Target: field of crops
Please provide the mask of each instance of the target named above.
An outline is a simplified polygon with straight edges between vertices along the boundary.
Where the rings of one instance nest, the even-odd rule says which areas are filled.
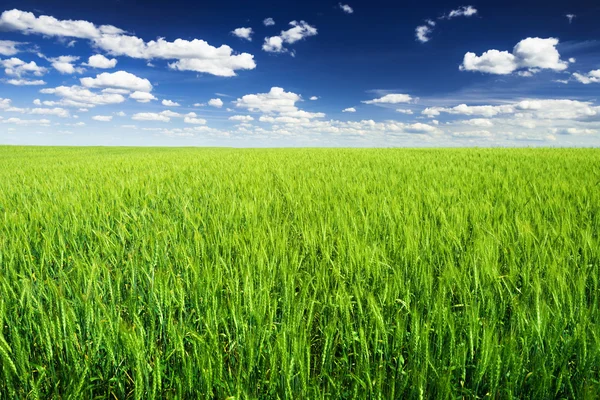
[[[600,391],[600,151],[588,149],[403,149],[290,149],[282,150],[0,147],[0,398],[308,398],[556,398],[595,398]]]

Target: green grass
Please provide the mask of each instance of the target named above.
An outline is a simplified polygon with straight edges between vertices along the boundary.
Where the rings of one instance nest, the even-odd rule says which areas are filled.
[[[337,149],[243,150],[219,149],[46,148],[0,147],[0,398],[215,398],[487,398],[595,398],[600,392],[600,150],[565,149],[352,150]]]

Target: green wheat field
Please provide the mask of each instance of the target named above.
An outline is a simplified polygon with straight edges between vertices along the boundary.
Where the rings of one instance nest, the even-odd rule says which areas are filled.
[[[229,399],[462,398],[598,398],[600,388],[600,149],[216,149],[0,147],[0,399],[185,398]]]

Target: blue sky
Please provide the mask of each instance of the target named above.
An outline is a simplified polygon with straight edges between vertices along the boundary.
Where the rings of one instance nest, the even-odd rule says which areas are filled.
[[[221,1],[212,3],[114,0],[98,2],[5,0],[0,9],[0,144],[224,146],[600,146],[600,6],[589,1],[553,2],[524,1],[465,3],[435,1],[417,5],[386,1],[309,1],[292,3]]]

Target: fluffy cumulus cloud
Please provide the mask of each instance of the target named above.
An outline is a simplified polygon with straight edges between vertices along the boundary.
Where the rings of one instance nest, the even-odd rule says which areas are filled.
[[[132,119],[138,121],[149,121],[168,122],[170,121],[170,117],[157,113],[144,112],[142,113],[137,113],[132,116]]]
[[[193,117],[194,116],[185,116],[184,119],[184,123],[198,125],[204,125],[208,122],[205,119]]]
[[[474,116],[480,116],[489,118],[506,115],[511,115],[521,120],[533,119],[540,120],[577,120],[593,118],[600,115],[600,107],[588,102],[566,99],[529,99],[508,104],[494,105],[479,105],[471,106],[464,104],[449,108],[443,107],[430,107],[422,111],[422,114],[430,117],[434,117],[438,116],[442,113],[457,115]],[[472,119],[469,124],[481,126],[488,123],[479,119]]]
[[[158,99],[153,95],[151,93],[139,91],[135,91],[129,95],[129,99],[130,98],[140,103],[147,103],[154,100]]]
[[[309,100],[314,101],[319,100],[319,97],[317,96],[311,96],[309,99]]]
[[[52,101],[44,102],[42,103],[49,106],[58,105],[70,107],[89,108],[100,105],[117,104],[124,102],[125,98],[121,94],[105,93],[95,93],[86,88],[79,86],[58,86],[60,87],[43,89],[39,93],[46,94],[52,94],[61,98],[61,100],[57,102]]]
[[[298,109],[296,103],[302,100],[301,95],[291,92],[287,92],[282,88],[276,87],[272,87],[269,93],[249,94],[237,99],[235,103],[236,107],[246,109],[253,112],[259,112],[270,115],[275,114],[280,117],[297,118],[302,118],[308,120],[314,118],[321,118],[326,115],[322,113],[313,113]]]
[[[387,94],[382,97],[372,100],[362,101],[362,103],[367,104],[393,104],[406,103],[410,103],[413,99],[410,95],[404,94]]]
[[[573,78],[579,82],[588,85],[586,84],[595,83],[600,83],[600,69],[596,70],[592,70],[586,74],[575,73],[573,74]]]
[[[47,68],[39,66],[33,61],[28,63],[18,58],[13,57],[13,58],[2,60],[0,60],[0,65],[6,69],[4,71],[6,75],[20,77],[25,75],[30,74],[37,76],[43,76],[48,72]]]
[[[354,11],[352,7],[347,4],[345,4],[339,3],[338,5],[341,10],[345,13],[348,14],[352,14]]]
[[[343,109],[342,112],[347,113],[355,113],[356,111],[357,110],[353,107],[348,107],[350,108]]]
[[[112,121],[113,117],[112,116],[108,116],[98,115],[97,116],[93,116],[92,119],[96,121],[104,122],[108,122]]]
[[[170,122],[172,118],[182,118],[185,123],[192,124],[199,124],[201,125],[206,124],[206,120],[201,119],[197,118],[196,114],[192,112],[187,114],[182,114],[168,110],[166,110],[159,113],[147,112],[137,113],[132,116],[132,119],[138,121]]]
[[[224,103],[223,102],[220,98],[214,98],[216,99],[211,99],[208,101],[208,105],[217,108],[222,108]]]
[[[113,73],[101,73],[94,78],[88,77],[80,79],[81,85],[90,88],[112,88],[144,92],[152,92],[153,87],[149,80],[138,77],[135,75],[125,71],[118,71]]]
[[[234,121],[244,123],[246,123],[254,121],[254,119],[252,116],[246,115],[236,115],[228,118],[230,121]]]
[[[93,68],[104,69],[108,69],[115,68],[117,64],[117,59],[114,58],[110,59],[100,54],[95,54],[97,55],[90,56],[86,65]]]
[[[231,32],[236,37],[250,41],[252,41],[252,39],[253,29],[249,27],[240,27],[242,28],[237,28]]]
[[[488,50],[478,57],[475,53],[469,52],[465,54],[463,62],[459,69],[463,71],[474,71],[492,74],[505,75],[510,74],[520,69],[526,69],[532,74],[542,69],[548,69],[556,71],[562,71],[568,68],[568,62],[561,60],[560,55],[556,47],[560,41],[555,38],[530,38],[521,41],[514,47],[512,52],[495,50],[496,49]]]
[[[236,71],[254,69],[256,65],[252,55],[247,53],[235,54],[232,48],[226,45],[215,47],[203,40],[195,39],[191,40],[177,39],[171,42],[161,38],[147,42],[140,38],[126,34],[124,30],[110,25],[104,25],[98,26],[88,21],[74,20],[59,20],[51,16],[37,16],[32,13],[15,9],[3,12],[0,18],[0,30],[19,31],[28,34],[38,34],[50,37],[89,39],[95,47],[108,53],[113,56],[123,56],[148,60],[157,59],[176,60],[168,65],[173,70],[192,71],[227,77],[236,75]]]
[[[283,46],[286,44],[291,44],[309,37],[317,35],[318,32],[316,28],[303,21],[291,21],[290,24],[293,27],[285,31],[281,31],[279,36],[267,37],[263,44],[262,49],[267,52],[280,53],[286,52],[289,50]]]
[[[180,106],[180,104],[176,102],[169,100],[165,99],[163,100],[162,101],[162,105],[170,107],[176,107]]]
[[[0,40],[0,55],[7,56],[12,56],[16,54],[20,51],[18,47],[24,43],[7,40]]]
[[[18,79],[9,79],[5,81],[5,83],[16,86],[37,86],[44,85],[47,83],[43,80],[38,80]]]
[[[275,25],[275,22],[273,18],[268,17],[263,20],[263,24],[266,26],[271,26]]]
[[[60,56],[56,58],[49,58],[48,61],[50,61],[53,68],[62,74],[73,74],[77,73],[80,74],[85,72],[85,68],[77,67],[73,64],[78,61],[80,57],[74,56]]]

